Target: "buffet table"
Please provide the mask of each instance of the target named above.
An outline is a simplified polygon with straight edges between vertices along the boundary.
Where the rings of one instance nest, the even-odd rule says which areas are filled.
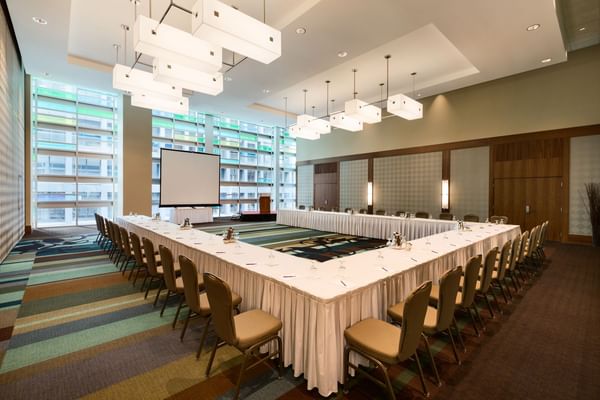
[[[148,217],[128,216],[117,220],[127,229],[152,240],[156,247],[160,244],[170,247],[175,256],[184,255],[193,260],[201,272],[211,272],[228,282],[232,289],[242,296],[241,310],[259,308],[283,320],[282,336],[284,365],[291,365],[296,376],[304,374],[309,389],[316,387],[321,395],[327,396],[336,391],[343,374],[344,329],[361,320],[369,317],[385,319],[387,307],[401,301],[423,281],[430,280],[436,282],[445,271],[457,265],[464,265],[471,256],[487,252],[490,248],[501,245],[520,234],[519,226],[468,223],[465,231],[454,230],[415,240],[410,251],[387,248],[363,252],[352,256],[320,263],[245,243],[224,244],[220,236],[196,230],[182,230],[176,224],[152,220]]]
[[[277,212],[277,224],[339,233],[381,239],[389,239],[394,231],[404,235],[408,240],[412,240],[451,230],[457,229],[457,222],[453,221],[417,218],[409,218],[390,216],[384,216],[364,214],[352,214],[339,212],[313,211],[290,209],[282,209]]]

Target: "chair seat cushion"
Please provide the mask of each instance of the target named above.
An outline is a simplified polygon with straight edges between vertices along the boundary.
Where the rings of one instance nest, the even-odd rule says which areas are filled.
[[[277,334],[282,326],[282,322],[270,314],[258,309],[254,309],[234,316],[235,330],[238,342],[238,347],[242,349],[246,349],[263,340]]]
[[[344,335],[349,345],[356,348],[365,353],[370,355],[379,360],[388,364],[394,364],[398,362],[400,338],[401,336],[401,329],[385,321],[369,318],[356,323],[344,331]]]

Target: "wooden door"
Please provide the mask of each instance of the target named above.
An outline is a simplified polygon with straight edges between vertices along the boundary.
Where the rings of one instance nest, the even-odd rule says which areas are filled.
[[[547,220],[550,221],[547,236],[549,240],[554,240],[558,241],[562,239],[560,226],[562,218],[562,179],[557,177],[550,178],[527,178],[525,184],[526,188],[525,211],[525,226],[521,225],[524,229],[529,230]]]
[[[562,186],[560,177],[549,177],[545,178],[510,178],[494,180],[494,192],[493,215],[507,215],[510,224],[520,225],[523,230],[529,230],[547,220],[550,221],[548,232],[548,239],[558,241],[562,239],[560,230],[562,215]]]
[[[319,164],[315,165],[314,182],[314,208],[328,210],[339,207],[338,172],[338,167],[337,163],[329,163],[325,164]]]

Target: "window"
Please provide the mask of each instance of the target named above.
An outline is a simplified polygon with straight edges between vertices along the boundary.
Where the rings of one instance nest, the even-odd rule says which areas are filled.
[[[31,82],[32,102],[32,141],[33,155],[32,159],[33,183],[34,227],[45,227],[95,224],[94,213],[99,213],[112,219],[115,207],[116,173],[116,146],[118,127],[118,96],[35,78]]]

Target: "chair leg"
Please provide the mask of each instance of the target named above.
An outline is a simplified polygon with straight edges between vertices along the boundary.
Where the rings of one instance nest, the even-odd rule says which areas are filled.
[[[497,281],[499,287],[505,301],[505,304],[508,304],[509,302],[509,300],[507,294],[506,294],[503,286],[501,282],[499,281]]]
[[[482,330],[485,331],[486,327],[485,328],[485,324],[479,312],[478,308],[476,304],[473,304],[473,308],[478,319],[482,327]]]
[[[449,335],[452,346],[456,361],[458,365],[461,365],[461,361],[459,357],[455,342],[450,328],[448,328],[447,331],[448,335]]]
[[[283,374],[283,364],[284,366],[283,359],[283,343],[281,337],[277,336],[278,350],[279,355],[278,353],[279,358],[278,363],[278,378],[282,380]]]
[[[207,363],[207,368],[205,374],[206,377],[209,377],[211,368],[213,363],[214,359],[218,346],[219,342],[219,338],[217,338],[213,347],[209,361],[208,365]]]
[[[203,331],[203,335],[202,335],[199,347],[196,355],[196,359],[199,360],[204,343],[207,335],[209,326],[211,322],[211,317],[208,317],[205,327]]]
[[[483,296],[485,300],[489,311],[491,315],[491,318],[494,319],[495,317],[495,313],[494,315],[493,309],[490,302],[488,297],[486,292],[486,294],[483,294]]]
[[[463,348],[463,350],[466,354],[466,348],[460,331],[456,320],[454,316],[453,317],[453,324],[457,333],[458,338],[462,348]]]
[[[470,317],[475,333],[477,337],[480,337],[480,335],[475,318],[471,309],[472,308],[466,308],[466,310]]]
[[[415,350],[414,358],[415,358],[419,373],[420,379],[422,385],[423,393],[426,397],[430,396],[429,392],[428,392],[425,380],[419,357],[416,351]],[[390,397],[395,400],[395,395],[392,390],[390,390]],[[391,383],[389,383],[389,377],[386,370],[386,378],[388,382],[388,386],[391,388]]]
[[[144,299],[146,299],[148,295],[155,277],[154,276],[150,276],[150,280],[148,283],[148,284],[144,297]],[[143,282],[142,285],[141,289],[142,291],[146,282],[146,277]]]
[[[174,329],[178,320],[178,319],[180,312],[180,311],[185,300],[185,296],[182,294],[180,294],[180,300],[179,305],[176,312],[175,317],[172,324],[172,328]]]
[[[427,351],[429,355],[432,367],[436,381],[438,386],[442,386],[442,384],[437,368],[434,357],[431,351],[427,336],[423,333],[421,334],[425,343]]]
[[[184,323],[184,326],[181,333],[180,337],[180,341],[183,341],[184,336],[190,319],[191,317],[192,311],[190,308],[188,311],[188,314]]]
[[[344,350],[343,369],[342,388],[342,392],[346,394],[349,392],[348,384],[349,378],[349,361],[350,347],[346,345]]]
[[[159,278],[160,280],[159,286],[154,302],[153,307],[155,307],[158,300],[160,294],[164,286],[164,278]]]
[[[170,290],[168,290],[167,293],[165,300],[161,309],[160,316],[162,317],[167,304],[171,294]]]
[[[140,292],[143,291],[148,277],[149,277],[148,271],[146,269],[144,279],[141,286],[140,291]],[[150,284],[152,281],[153,277],[150,277]],[[145,297],[145,299],[147,295],[147,291]]]
[[[502,314],[503,313],[499,302],[497,297],[492,287],[490,285],[490,289],[492,290],[488,291],[491,293],[497,308],[500,314]]]
[[[236,400],[239,398],[239,394],[243,375],[245,371],[248,361],[251,355],[245,353],[244,355],[244,359],[240,368],[240,372],[238,378],[233,399]]]

